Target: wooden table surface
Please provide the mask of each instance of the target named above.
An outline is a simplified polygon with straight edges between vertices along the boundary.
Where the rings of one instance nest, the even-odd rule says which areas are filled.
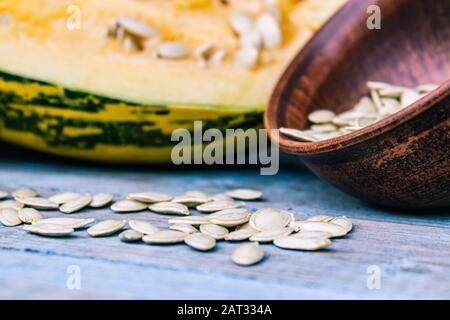
[[[237,244],[221,242],[212,253],[200,253],[184,245],[166,246],[153,246],[142,244],[127,244],[120,242],[116,236],[95,239],[88,237],[85,231],[77,231],[73,237],[61,239],[46,238],[28,234],[19,227],[14,228],[0,227],[0,298],[66,299],[72,298],[203,299],[381,299],[412,299],[450,298],[450,211],[409,213],[392,211],[371,206],[350,197],[331,187],[300,167],[284,166],[277,176],[261,176],[255,168],[193,169],[110,167],[54,159],[0,144],[0,188],[32,187],[47,195],[57,191],[98,192],[112,192],[118,198],[132,191],[149,190],[179,194],[189,189],[206,190],[213,193],[236,187],[252,187],[264,190],[266,201],[248,203],[248,208],[277,207],[291,211],[299,218],[318,213],[349,216],[355,224],[354,231],[345,238],[335,240],[329,249],[319,252],[302,252],[283,250],[270,245],[263,245],[267,257],[259,264],[252,267],[241,267],[231,263],[230,254]],[[147,219],[161,226],[166,226],[167,217],[148,212],[118,215],[106,209],[81,211],[72,217],[93,217],[98,220],[110,218],[123,219]],[[380,289],[369,289],[367,285],[371,270],[380,270]],[[66,285],[74,267],[80,271],[80,290]],[[45,212],[46,216],[62,216],[56,212]]]

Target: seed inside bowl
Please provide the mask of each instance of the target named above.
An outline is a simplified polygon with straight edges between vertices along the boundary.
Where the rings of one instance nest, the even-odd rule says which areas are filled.
[[[336,114],[329,110],[323,109],[315,110],[308,114],[309,128],[305,130],[300,130],[293,128],[280,127],[280,132],[285,135],[296,140],[304,142],[313,142],[325,140],[341,136],[358,130],[370,125],[407,107],[438,87],[436,84],[426,84],[420,85],[414,88],[410,88],[377,81],[370,81],[366,84],[369,90],[369,95],[362,97],[352,109]]]

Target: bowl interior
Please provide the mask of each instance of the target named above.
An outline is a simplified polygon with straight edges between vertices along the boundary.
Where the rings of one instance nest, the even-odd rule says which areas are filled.
[[[369,80],[388,82],[396,85],[413,86],[429,83],[442,84],[450,78],[450,21],[445,13],[450,11],[450,0],[417,0],[413,1],[405,0],[351,0],[325,25],[294,60],[283,76],[274,92],[266,116],[266,126],[270,129],[285,127],[304,129],[308,123],[306,116],[315,109],[330,109],[339,113],[352,108],[361,97],[369,93],[365,83]],[[368,29],[366,20],[375,13],[367,13],[369,6],[374,4],[378,6],[381,19],[381,29]]]

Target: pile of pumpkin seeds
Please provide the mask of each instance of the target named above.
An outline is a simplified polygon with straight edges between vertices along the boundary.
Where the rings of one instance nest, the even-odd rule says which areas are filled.
[[[217,45],[216,39],[209,39],[195,48],[191,48],[181,41],[165,40],[155,28],[145,21],[131,17],[119,17],[112,22],[107,31],[107,37],[120,41],[126,50],[132,52],[140,52],[148,49],[153,50],[157,58],[172,60],[191,58],[197,59],[199,67],[205,67],[219,64],[227,55],[227,51],[223,46]],[[283,38],[280,19],[281,15],[277,1],[271,0],[260,0],[263,11],[256,16],[244,11],[230,9],[229,24],[238,42],[234,58],[238,65],[247,69],[254,69],[263,59],[268,60],[269,52],[263,50],[281,46]],[[229,2],[221,2],[224,6],[229,6]]]
[[[252,69],[256,67],[261,60],[263,54],[268,52],[263,51],[266,49],[270,50],[281,45],[283,40],[283,36],[280,22],[281,18],[281,14],[277,2],[272,0],[265,0],[265,9],[262,13],[255,17],[244,11],[236,11],[231,13],[229,20],[230,25],[239,38],[240,43],[239,48],[236,54],[236,58],[240,65],[247,69]]]
[[[299,130],[291,128],[280,128],[281,133],[296,140],[304,142],[315,142],[338,137],[342,135],[356,131],[372,124],[407,107],[438,87],[436,84],[427,84],[418,86],[414,88],[410,88],[398,86],[383,82],[369,81],[367,85],[370,95],[361,98],[357,104],[350,110],[337,114],[330,110],[321,109],[312,112],[307,116],[311,126],[306,130]]]
[[[247,242],[238,246],[232,254],[232,260],[237,264],[245,266],[256,264],[264,258],[264,252],[259,243],[271,243],[282,249],[313,251],[329,246],[332,238],[344,236],[352,230],[352,223],[347,217],[334,217],[327,215],[316,215],[303,220],[296,220],[292,213],[276,208],[263,208],[253,212],[246,208],[244,201],[263,201],[263,193],[259,190],[240,188],[213,195],[200,191],[188,191],[178,196],[155,192],[139,192],[129,194],[123,199],[113,202],[113,195],[105,193],[92,195],[73,192],[63,192],[55,194],[48,198],[40,196],[34,189],[23,188],[15,190],[10,194],[0,190],[0,223],[7,227],[14,227],[25,223],[24,230],[32,234],[49,237],[63,237],[87,226],[87,234],[92,237],[105,237],[119,233],[118,237],[123,243],[142,242],[149,244],[169,244],[184,243],[197,251],[211,251],[216,245],[217,241]],[[135,220],[113,219],[94,223],[94,218],[74,218],[68,216],[85,208],[100,208],[108,205],[117,214],[137,212],[148,210],[156,214],[169,215],[168,228],[162,229],[145,220]],[[60,210],[66,217],[46,218],[39,210]],[[198,211],[199,215],[191,215],[192,210]]]

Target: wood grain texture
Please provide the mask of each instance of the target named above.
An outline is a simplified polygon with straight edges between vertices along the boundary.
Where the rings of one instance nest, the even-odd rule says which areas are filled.
[[[265,116],[265,123],[268,130],[283,127],[303,129],[307,127],[307,115],[315,109],[331,109],[339,113],[353,107],[359,98],[368,94],[366,84],[367,80],[382,81],[400,85],[411,86],[430,82],[440,84],[439,88],[405,109],[376,123],[347,135],[319,142],[304,143],[295,141],[283,136],[272,135],[283,149],[298,155],[310,169],[327,181],[348,193],[374,203],[397,208],[413,208],[450,207],[450,56],[450,20],[446,16],[450,9],[450,2],[445,0],[427,1],[352,0],[325,25],[295,59],[278,83]],[[369,30],[366,26],[367,15],[366,8],[372,4],[379,5],[381,12],[381,30]]]
[[[281,171],[278,175],[270,177],[259,176],[258,171],[251,169],[208,170],[202,169],[189,171],[162,167],[156,169],[103,167],[45,158],[33,153],[21,154],[20,149],[0,147],[6,151],[0,159],[0,188],[33,187],[47,195],[62,190],[96,193],[102,191],[114,193],[116,198],[133,191],[148,190],[180,194],[189,188],[219,192],[235,187],[254,187],[262,189],[266,197],[265,202],[248,202],[248,208],[255,209],[270,205],[292,211],[298,218],[319,213],[350,216],[355,224],[355,229],[347,238],[335,240],[330,248],[321,252],[299,252],[282,250],[270,245],[263,245],[267,255],[263,262],[251,268],[239,267],[231,262],[230,255],[235,245],[223,242],[211,253],[200,253],[184,245],[166,246],[153,246],[142,244],[127,244],[120,242],[116,236],[96,239],[89,238],[84,230],[77,231],[74,236],[63,239],[53,239],[31,235],[18,228],[0,227],[0,298],[67,299],[123,298],[130,299],[313,299],[446,298],[450,297],[450,212],[431,212],[416,213],[396,212],[369,206],[334,189],[302,169]],[[117,214],[105,209],[88,209],[71,217],[93,217],[99,220],[110,218],[147,219],[162,227],[166,225],[167,217],[146,212],[134,214]],[[79,266],[81,271],[81,290],[69,290],[66,285],[67,268],[72,265]],[[367,266],[377,265],[381,271],[381,290],[367,290]],[[57,212],[45,212],[45,216],[62,216]]]

